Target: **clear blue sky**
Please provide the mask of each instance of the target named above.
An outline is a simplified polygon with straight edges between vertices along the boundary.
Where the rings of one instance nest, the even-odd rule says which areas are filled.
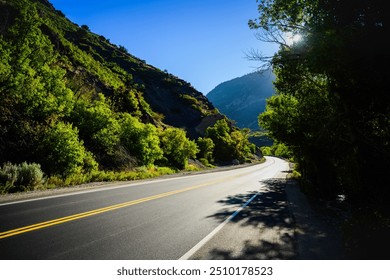
[[[248,26],[248,20],[256,18],[258,14],[256,0],[104,0],[50,0],[56,9],[60,10],[72,21],[80,25],[87,24],[92,31],[109,39],[112,43],[126,47],[130,53],[152,65],[175,75],[189,82],[198,90],[206,94],[220,83],[246,74],[255,70],[257,63],[246,60],[245,53],[252,49],[256,49],[267,55],[272,55],[277,49],[276,45],[262,43],[255,38],[254,33]]]

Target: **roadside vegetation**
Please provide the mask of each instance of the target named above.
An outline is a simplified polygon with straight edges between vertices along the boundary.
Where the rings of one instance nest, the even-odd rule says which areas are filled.
[[[227,119],[221,120],[207,130],[203,138],[190,139],[185,130],[167,125],[163,121],[165,116],[153,111],[144,97],[145,85],[138,84],[130,73],[120,66],[130,62],[140,64],[140,72],[148,67],[129,54],[125,48],[112,45],[104,38],[90,32],[88,26],[80,26],[70,23],[58,10],[55,15],[48,7],[38,1],[17,0],[0,2],[1,13],[4,13],[4,27],[0,31],[0,193],[16,192],[101,181],[130,180],[148,178],[177,172],[181,170],[197,170],[201,165],[188,164],[196,158],[208,168],[220,163],[245,162],[254,159],[255,148],[248,140],[248,133],[233,127]],[[211,114],[208,107],[195,97],[184,93],[181,97],[186,105],[204,115]],[[110,55],[111,62],[102,55]],[[113,63],[113,55],[119,63]]]
[[[123,128],[128,129],[127,133],[123,134],[125,138],[120,142],[121,138],[118,134],[118,141],[123,144],[111,154],[103,154],[108,157],[112,156],[117,168],[103,169],[92,152],[88,151],[83,141],[78,138],[78,130],[73,130],[71,124],[58,123],[52,131],[45,134],[47,141],[41,144],[46,153],[41,162],[47,164],[47,168],[42,168],[41,164],[24,162],[20,164],[5,162],[0,168],[0,194],[46,189],[76,185],[92,182],[117,181],[124,181],[150,178],[177,173],[181,171],[196,171],[206,168],[213,168],[219,164],[235,164],[259,161],[260,157],[253,154],[256,150],[255,146],[249,143],[246,133],[239,130],[232,132],[224,119],[208,129],[208,135],[213,138],[206,137],[199,137],[196,141],[188,139],[184,130],[176,128],[169,128],[161,130],[150,124],[144,125],[135,118],[128,116]],[[225,145],[225,149],[221,150],[216,149],[213,139],[221,145]],[[198,164],[195,163],[194,159],[198,159]]]
[[[277,94],[268,99],[266,110],[259,116],[259,124],[276,143],[273,147],[261,149],[264,154],[273,154],[293,159],[300,174],[300,183],[306,193],[324,199],[335,201],[341,197],[344,203],[350,205],[350,215],[345,222],[346,242],[346,249],[353,257],[364,258],[388,258],[390,250],[388,239],[390,231],[390,209],[389,205],[390,193],[388,178],[390,162],[390,97],[388,93],[389,57],[387,37],[389,27],[384,1],[353,0],[339,1],[334,0],[326,1],[271,0],[258,2],[260,15],[258,19],[249,22],[250,27],[259,31],[259,39],[269,42],[278,41],[280,45],[279,52],[270,58],[254,52],[251,58],[259,60],[264,68],[271,66],[276,76],[275,87]]]

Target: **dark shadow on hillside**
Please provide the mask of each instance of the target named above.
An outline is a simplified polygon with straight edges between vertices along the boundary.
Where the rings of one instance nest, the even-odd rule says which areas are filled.
[[[300,191],[294,180],[288,179],[273,179],[259,182],[264,186],[256,198],[235,217],[228,225],[237,232],[237,236],[229,241],[240,243],[241,249],[238,254],[237,245],[234,251],[230,245],[216,247],[207,253],[209,259],[335,259],[342,259],[341,249],[341,240],[337,229],[331,224],[323,221],[311,207],[306,198]],[[222,222],[232,215],[236,210],[254,196],[257,192],[250,192],[236,196],[230,196],[218,202],[225,206],[226,210],[218,212],[208,217]]]

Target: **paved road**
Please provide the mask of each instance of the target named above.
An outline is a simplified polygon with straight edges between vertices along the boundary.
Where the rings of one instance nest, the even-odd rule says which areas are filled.
[[[238,217],[236,211],[250,200],[253,204],[260,195],[265,198],[269,189],[266,182],[289,170],[288,163],[280,159],[269,157],[265,163],[238,169],[135,183],[128,183],[82,192],[20,202],[0,204],[0,259],[131,259],[169,259],[190,258],[209,240],[215,237],[217,229],[228,229],[221,225],[234,214]],[[248,215],[257,213],[244,213],[245,208],[239,215]],[[274,213],[275,209],[268,208],[269,213]]]

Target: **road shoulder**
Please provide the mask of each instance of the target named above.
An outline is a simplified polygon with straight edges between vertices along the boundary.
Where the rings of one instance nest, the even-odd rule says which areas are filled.
[[[181,177],[195,175],[217,172],[221,172],[236,169],[243,168],[254,165],[262,164],[265,162],[253,162],[255,163],[250,163],[238,165],[224,166],[212,168],[205,169],[197,171],[185,171],[172,174],[168,175],[164,175],[152,178],[129,181],[98,182],[87,183],[79,185],[38,190],[14,193],[4,194],[0,194],[0,205],[6,203],[10,203],[27,200],[46,198],[54,196],[64,195],[86,191],[91,191],[99,189],[110,188],[118,186],[127,185],[131,185],[142,184],[148,182],[164,179]]]

